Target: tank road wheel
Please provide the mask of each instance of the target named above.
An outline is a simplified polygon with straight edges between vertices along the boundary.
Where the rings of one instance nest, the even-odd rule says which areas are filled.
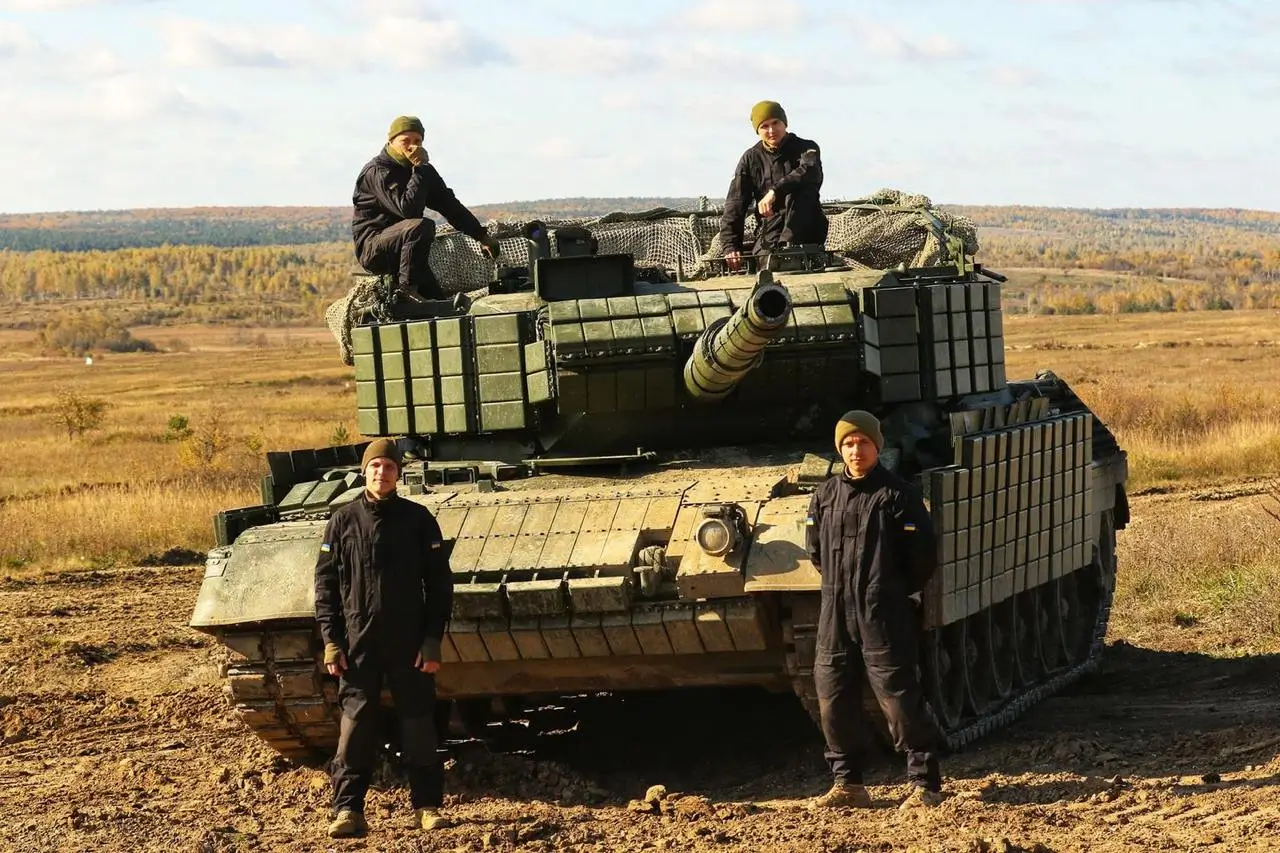
[[[976,716],[981,716],[989,711],[996,702],[996,695],[991,638],[991,612],[988,608],[965,619],[964,668],[964,678],[966,706]]]
[[[995,697],[1002,702],[1012,694],[1017,670],[1015,644],[1017,625],[1016,598],[1011,597],[990,609],[988,644],[991,655],[992,683]]]
[[[966,689],[964,673],[965,621],[961,620],[927,632],[925,636],[922,657],[926,693],[929,702],[939,722],[945,730],[953,730],[959,726],[963,717]]]
[[[1068,657],[1073,663],[1085,660],[1093,653],[1096,635],[1104,609],[1109,605],[1113,589],[1115,566],[1115,532],[1111,512],[1107,511],[1098,516],[1098,542],[1094,549],[1091,563],[1068,576],[1074,589],[1060,594],[1060,598],[1074,606],[1071,618],[1063,622]]]
[[[1092,636],[1096,612],[1086,613],[1082,605],[1080,590],[1082,584],[1087,585],[1091,581],[1083,576],[1090,570],[1086,569],[1079,569],[1058,579],[1054,585],[1057,591],[1060,632],[1060,639],[1064,657],[1068,664],[1074,665],[1087,657]]]
[[[1064,665],[1064,660],[1058,590],[1058,584],[1052,581],[1030,591],[1034,596],[1035,604],[1037,643],[1040,663],[1044,673],[1053,673]]]
[[[1114,587],[1117,564],[1116,559],[1116,534],[1113,510],[1107,510],[1100,514],[1099,519],[1098,541],[1095,548],[1094,561],[1098,567],[1105,597],[1109,600]]]
[[[1039,645],[1039,634],[1037,628],[1038,610],[1037,593],[1033,588],[1017,594],[1013,600],[1014,622],[1012,644],[1017,685],[1025,687],[1033,685],[1040,679],[1042,672]]]

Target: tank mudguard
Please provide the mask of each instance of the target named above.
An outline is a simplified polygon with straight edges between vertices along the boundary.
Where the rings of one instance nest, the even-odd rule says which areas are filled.
[[[231,548],[220,548],[210,552],[204,577],[190,623],[195,629],[211,629],[229,625],[241,625],[272,620],[314,618],[314,569],[326,521],[302,521],[281,523],[247,530],[238,537]]]
[[[772,500],[763,506],[753,532],[753,539],[744,569],[746,579],[745,588],[746,592],[793,591],[817,591],[821,585],[820,574],[809,558],[805,547],[806,525],[810,496],[806,494]]]

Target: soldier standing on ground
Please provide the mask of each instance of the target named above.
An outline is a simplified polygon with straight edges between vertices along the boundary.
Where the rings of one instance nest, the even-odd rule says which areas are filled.
[[[443,767],[438,758],[435,716],[435,674],[440,668],[442,638],[452,605],[452,579],[440,528],[428,508],[400,497],[396,491],[401,459],[394,442],[380,438],[369,445],[362,458],[366,492],[332,513],[316,565],[315,610],[325,647],[325,664],[330,675],[339,676],[340,737],[332,774],[335,817],[328,830],[331,837],[351,837],[368,831],[362,809],[379,747],[379,699],[384,683],[392,693],[417,827],[431,830],[448,824],[439,811],[443,801]]]
[[[823,177],[819,148],[815,142],[798,137],[788,131],[786,113],[776,101],[760,101],[751,110],[752,125],[760,140],[742,155],[736,167],[727,196],[721,222],[720,236],[725,256],[732,269],[739,269],[743,250],[745,220],[753,205],[759,221],[752,253],[760,255],[789,244],[825,244],[828,224],[819,201]]]
[[[479,242],[490,257],[496,259],[499,253],[499,240],[487,233],[475,216],[459,201],[429,160],[426,150],[422,147],[424,128],[417,116],[400,116],[391,123],[386,146],[364,166],[358,177],[353,196],[354,209],[352,227],[356,255],[361,266],[373,274],[396,274],[398,286],[427,298],[439,299],[445,296],[429,265],[429,255],[435,234],[435,222],[423,216],[427,207],[441,213],[454,228]]]
[[[828,762],[834,777],[833,787],[811,804],[817,807],[870,807],[871,801],[863,783],[868,723],[861,704],[863,670],[886,719],[897,751],[907,752],[907,775],[914,788],[903,807],[937,805],[941,800],[941,773],[937,753],[942,735],[925,699],[918,673],[918,615],[912,595],[921,591],[936,568],[935,535],[919,492],[877,462],[884,442],[879,421],[868,412],[854,410],[843,415],[835,427],[835,445],[845,465],[843,472],[824,481],[812,498],[807,519],[807,551],[822,577],[820,612],[814,673]]]

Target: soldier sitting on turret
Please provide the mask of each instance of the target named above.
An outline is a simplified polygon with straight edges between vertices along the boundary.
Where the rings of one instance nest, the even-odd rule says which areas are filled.
[[[761,140],[741,155],[729,188],[721,221],[720,237],[726,259],[731,269],[740,269],[743,248],[745,220],[753,204],[759,218],[753,252],[758,256],[787,244],[824,244],[829,226],[821,207],[819,193],[823,179],[819,148],[815,142],[798,137],[788,131],[786,113],[778,102],[761,100],[751,110],[751,123]]]
[[[496,258],[499,252],[498,240],[487,233],[475,216],[462,204],[428,160],[427,152],[422,146],[424,126],[416,116],[400,116],[391,123],[387,143],[381,152],[364,166],[357,180],[353,197],[354,210],[352,228],[357,259],[363,268],[374,274],[396,274],[398,286],[429,298],[444,298],[444,293],[429,266],[429,254],[435,233],[435,222],[423,215],[427,208],[440,212],[453,227],[481,243],[488,256]]]

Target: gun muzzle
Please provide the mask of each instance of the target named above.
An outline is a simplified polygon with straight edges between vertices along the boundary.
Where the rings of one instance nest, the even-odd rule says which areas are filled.
[[[771,274],[766,271],[761,273],[756,286],[744,304],[728,318],[714,323],[705,330],[695,343],[694,351],[684,366],[684,380],[687,391],[693,398],[702,402],[716,402],[729,394],[746,373],[758,364],[764,347],[785,328],[792,309],[790,294],[785,288],[773,282]]]

